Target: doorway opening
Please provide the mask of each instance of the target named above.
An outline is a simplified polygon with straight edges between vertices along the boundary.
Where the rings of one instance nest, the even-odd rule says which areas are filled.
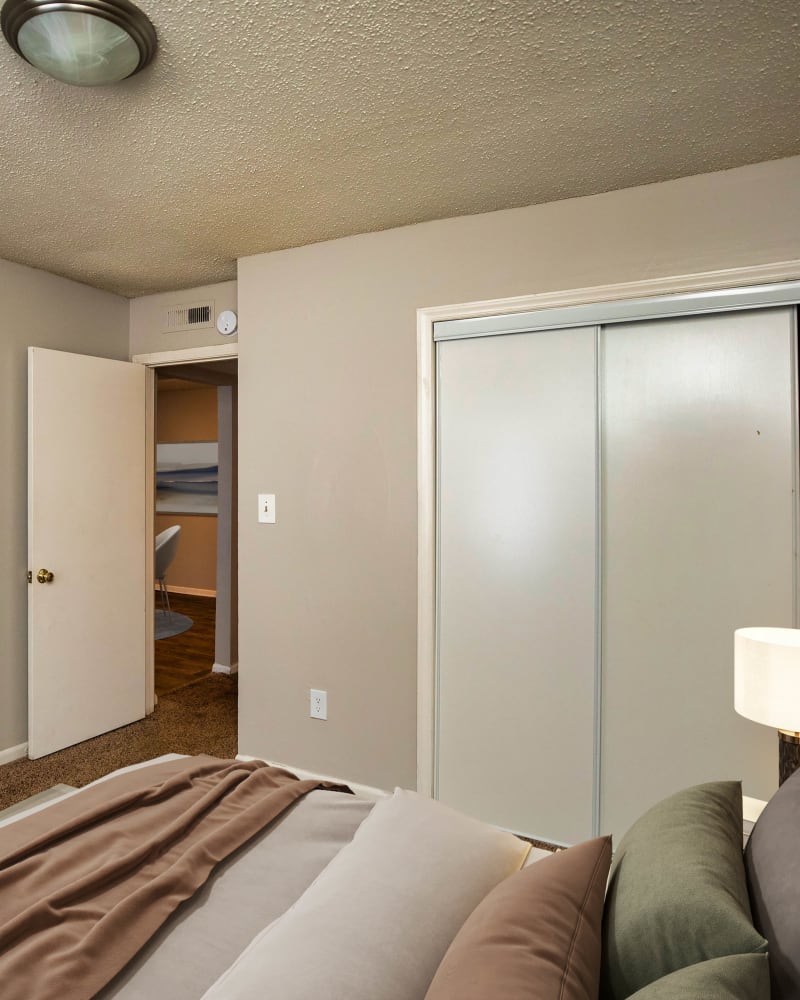
[[[212,703],[221,697],[220,717],[215,722],[215,747],[221,729],[233,728],[231,745],[236,746],[235,715],[230,710],[231,697],[236,698],[238,597],[236,586],[236,415],[237,359],[161,366],[155,370],[155,435],[156,488],[154,520],[155,551],[154,668],[155,700],[190,698]],[[203,747],[204,732],[197,732],[197,752],[212,752]],[[207,713],[197,726],[207,731],[209,720]]]

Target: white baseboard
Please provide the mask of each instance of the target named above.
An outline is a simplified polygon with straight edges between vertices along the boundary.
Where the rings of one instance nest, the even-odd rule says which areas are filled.
[[[0,751],[0,765],[12,762],[12,761],[26,757],[28,750],[28,743],[26,742]]]
[[[212,673],[231,674],[238,673],[238,662],[228,665],[215,662],[212,668]]]
[[[353,782],[342,778],[321,774],[271,760],[268,762],[273,766],[287,770],[301,779],[312,778],[347,785],[354,793],[360,797],[372,800],[377,800],[389,797],[391,793],[375,787]],[[266,759],[244,754],[237,754],[236,760],[247,760]]]
[[[169,585],[166,588],[168,593],[172,593],[182,595],[193,596],[216,597],[216,590]],[[157,594],[159,588],[155,588]]]

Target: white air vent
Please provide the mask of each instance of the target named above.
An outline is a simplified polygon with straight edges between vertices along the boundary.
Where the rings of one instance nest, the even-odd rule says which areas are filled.
[[[163,312],[162,333],[182,332],[206,328],[210,329],[214,327],[214,301],[206,301],[185,305],[168,306]]]

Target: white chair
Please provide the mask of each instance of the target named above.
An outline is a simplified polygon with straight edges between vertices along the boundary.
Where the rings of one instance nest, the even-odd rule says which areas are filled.
[[[181,529],[181,525],[173,525],[160,532],[155,539],[155,575],[161,594],[162,606],[168,614],[171,614],[168,591],[165,583],[166,573],[175,556]]]

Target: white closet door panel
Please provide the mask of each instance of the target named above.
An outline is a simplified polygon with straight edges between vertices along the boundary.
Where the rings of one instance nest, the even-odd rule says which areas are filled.
[[[648,322],[604,328],[601,342],[603,565],[601,830],[619,836],[650,804],[688,784],[724,778],[743,779],[745,794],[766,799],[777,784],[777,749],[775,732],[739,717],[733,709],[733,629],[751,625],[794,625],[794,554],[796,454],[794,380],[793,313],[788,308],[713,316]]]
[[[516,831],[567,844],[591,835],[593,810],[593,743],[595,650],[596,392],[595,329],[583,329],[455,341],[438,345],[439,501],[437,796],[471,815]]]

